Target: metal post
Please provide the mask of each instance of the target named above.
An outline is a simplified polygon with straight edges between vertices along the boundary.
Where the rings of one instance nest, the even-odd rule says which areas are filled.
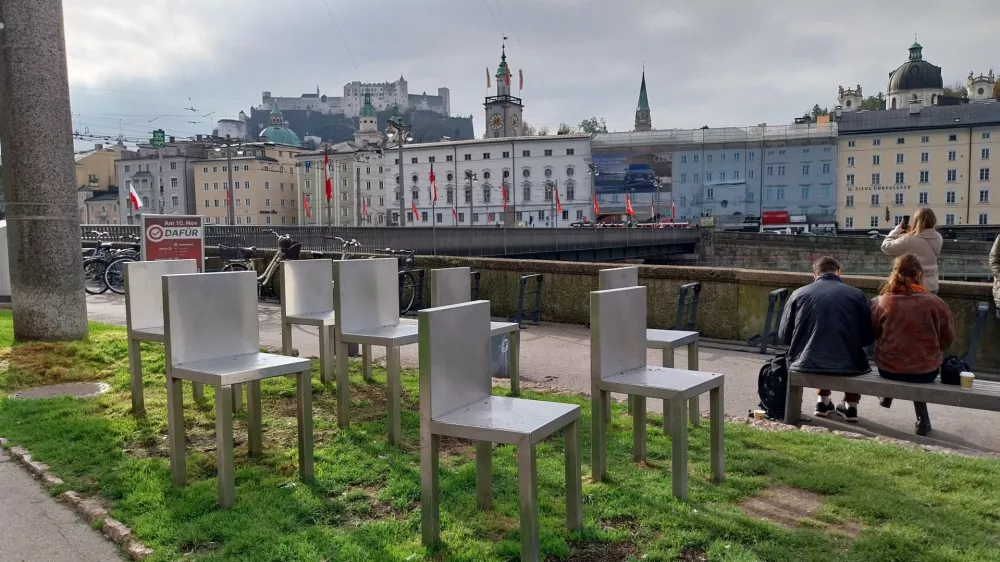
[[[3,171],[6,195],[14,335],[17,340],[63,341],[84,338],[88,333],[86,301],[83,286],[82,262],[73,159],[72,119],[70,107],[62,0],[5,0],[0,5],[0,139],[6,164]]]
[[[232,144],[227,142],[226,148],[227,154],[228,185],[229,201],[229,225],[235,225],[235,194],[233,180],[232,149]]]
[[[333,164],[333,173],[334,171],[333,185],[331,190],[333,197],[334,213],[334,220],[339,227],[341,223],[339,205],[340,198],[336,192],[339,190],[339,160],[335,160]]]
[[[159,203],[159,213],[164,215],[165,207],[165,201],[163,179],[163,148],[161,147],[157,149],[158,155],[158,165]]]
[[[364,219],[362,211],[362,207],[360,191],[360,163],[356,161],[356,201],[358,212],[358,221],[357,226],[361,226]]]
[[[474,226],[473,222],[473,218],[474,206],[473,180],[477,175],[473,173],[466,176],[468,181],[470,196],[470,213],[469,217],[470,221],[470,227]]]
[[[398,225],[401,227],[405,226],[405,204],[403,171],[403,145],[406,133],[401,126],[397,131],[398,139],[399,181],[398,186],[399,192],[399,218]]]
[[[326,183],[329,179],[329,165],[328,160],[329,150],[328,146],[324,148],[324,195],[326,188]],[[330,198],[327,199],[326,214],[327,220],[326,222],[328,227],[332,225]],[[330,196],[332,196],[331,192]]]

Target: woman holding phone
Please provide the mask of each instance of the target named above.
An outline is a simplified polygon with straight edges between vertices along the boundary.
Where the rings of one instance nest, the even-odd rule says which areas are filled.
[[[882,251],[889,256],[897,257],[908,253],[913,254],[917,257],[923,272],[922,286],[929,292],[937,295],[938,287],[938,266],[937,262],[943,245],[943,238],[936,230],[936,216],[930,208],[922,207],[915,212],[911,221],[906,218],[894,229],[882,243]]]

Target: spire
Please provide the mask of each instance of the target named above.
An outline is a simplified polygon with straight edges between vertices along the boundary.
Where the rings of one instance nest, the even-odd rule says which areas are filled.
[[[389,120],[395,123],[400,124],[402,123],[402,118],[399,112],[399,108],[398,103],[394,103],[392,113],[392,115]]]
[[[371,99],[371,92],[366,91],[364,95],[364,102],[360,112],[360,117],[374,117],[377,115],[376,110],[372,104]]]
[[[637,111],[648,111],[650,110],[647,97],[647,93],[644,72],[643,68],[642,78],[637,109]]]
[[[919,43],[915,41],[909,49],[909,60],[913,61],[917,61],[922,60],[922,47]]]
[[[499,83],[499,79],[505,79],[507,72],[507,67],[505,49],[505,42],[508,36],[503,36],[502,51],[501,61],[497,71],[496,76],[498,79],[498,85]]]

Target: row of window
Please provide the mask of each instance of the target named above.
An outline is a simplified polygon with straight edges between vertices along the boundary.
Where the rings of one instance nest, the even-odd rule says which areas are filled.
[[[981,151],[981,160],[990,160],[990,148],[983,148]],[[920,163],[929,163],[930,159],[930,153],[926,152],[922,152],[920,158]],[[902,153],[896,153],[896,164],[905,164],[905,155]],[[872,156],[872,165],[881,165],[881,155],[876,154]],[[854,167],[856,163],[856,157],[850,155],[847,159],[847,167]],[[948,151],[948,161],[957,161],[957,151]]]
[[[931,142],[931,135],[922,135],[920,138],[920,143],[926,144]],[[881,146],[882,142],[882,138],[871,138],[872,146]],[[991,140],[991,132],[981,132],[981,140]],[[958,142],[958,134],[948,134],[948,142]],[[896,137],[896,145],[906,145],[906,137]],[[848,140],[848,147],[856,147],[856,140]]]
[[[575,173],[575,168],[569,165],[564,172],[567,177],[573,177]],[[551,178],[554,172],[552,168],[546,167],[543,171],[544,178]],[[490,180],[492,176],[492,171],[487,169],[482,172],[482,180]],[[531,178],[531,169],[526,167],[522,171],[523,178]],[[446,181],[450,182],[454,180],[454,173],[448,172],[445,176]],[[412,183],[419,183],[420,175],[415,173],[411,177]],[[510,177],[510,170],[502,170],[502,176],[505,180]],[[398,174],[395,178],[397,185],[399,182]],[[429,180],[429,172],[428,174],[428,182]]]
[[[979,181],[988,183],[991,179],[991,173],[990,168],[981,168],[979,171]],[[950,183],[958,181],[958,169],[948,169],[946,172],[946,181]],[[907,182],[905,172],[895,172],[894,185],[903,185]],[[919,171],[919,183],[926,184],[930,182],[930,172],[926,170]],[[871,186],[878,186],[882,185],[881,178],[881,173],[871,173]],[[856,185],[856,174],[847,174],[845,179],[847,187]]]
[[[244,224],[249,225],[254,224],[251,216],[235,216],[235,224],[240,225]],[[280,219],[280,224],[285,225],[289,223],[293,225],[297,224],[297,217],[292,217],[288,220],[283,215]],[[214,217],[214,224],[229,224],[229,217],[218,217]],[[268,225],[272,224],[272,219],[271,215],[266,215],[264,218],[264,224]],[[212,221],[212,217],[206,217],[206,224]]]
[[[534,212],[523,212],[519,211],[515,212],[515,220],[519,221],[524,220],[524,216],[527,215],[527,219],[533,222],[536,216],[540,222],[550,218],[545,210]],[[498,217],[496,213],[485,213],[486,224],[492,224]],[[457,222],[463,225],[466,221],[466,212],[457,212]],[[473,224],[480,222],[483,213],[472,213],[471,216]],[[426,211],[420,211],[420,222],[426,222],[429,220],[429,213]],[[435,221],[440,224],[444,222],[444,213],[439,212],[435,214]],[[570,210],[564,210],[561,214],[561,220],[570,220]],[[584,218],[584,210],[576,210],[575,217],[578,221]],[[406,213],[408,221],[412,223],[415,219],[411,210]],[[379,214],[379,223],[384,222],[384,215]],[[394,218],[398,216],[398,213],[393,213]],[[371,223],[370,216],[367,222]]]
[[[173,195],[170,199],[171,207],[179,207],[179,196]],[[145,196],[141,198],[143,208],[148,208],[150,204],[150,198]],[[105,211],[104,206],[102,206],[102,211]],[[117,205],[115,205],[115,209],[117,212]]]
[[[137,180],[127,180],[125,182],[125,187],[127,191],[131,187],[146,189],[150,184],[149,179],[143,178],[145,179]],[[179,188],[179,179],[176,177],[170,177],[169,180],[169,187],[174,188]]]
[[[871,215],[869,218],[868,228],[880,228],[881,215]],[[853,229],[861,226],[855,224],[855,218],[851,216],[847,216],[844,220],[844,225],[845,229]],[[944,214],[944,226],[954,226],[956,223],[956,214]],[[989,213],[978,213],[978,225],[989,225]],[[900,215],[893,216],[893,224],[897,225],[901,223],[904,217]]]
[[[543,155],[549,157],[553,156],[553,149],[543,149]],[[575,154],[575,148],[568,148],[564,150],[567,156],[571,156]],[[522,150],[521,157],[531,157],[531,150]],[[470,153],[464,153],[464,161],[471,161],[474,156]],[[486,152],[482,154],[482,160],[487,160],[491,159],[491,153]],[[428,163],[436,163],[436,156],[430,156],[426,158]],[[420,163],[419,157],[411,157],[411,164],[416,164]],[[501,158],[510,158],[510,151],[503,151]],[[453,162],[453,155],[446,155],[445,162]],[[398,166],[399,162],[397,158],[395,162]]]
[[[233,181],[233,189],[241,189],[241,181]],[[212,182],[212,190],[220,190],[220,182]],[[244,189],[250,189],[252,184],[248,181],[244,181],[242,185]],[[295,192],[295,183],[291,181],[288,185],[290,192]],[[221,189],[225,190],[229,190],[228,182],[221,182]],[[279,182],[279,191],[285,191],[286,184],[283,182]],[[209,191],[210,187],[210,183],[206,182],[203,185],[203,191]],[[268,191],[271,187],[269,181],[264,181],[264,188]],[[344,184],[346,187],[346,179]]]
[[[204,199],[205,208],[213,208],[228,207],[228,201],[224,199],[220,201],[219,199],[210,200],[208,199]],[[235,207],[240,207],[242,206],[251,207],[251,198],[239,199],[241,198],[235,198]],[[290,200],[280,199],[280,208],[286,208],[286,203],[288,207],[295,208],[296,206],[296,202],[295,198]],[[271,199],[266,197],[264,206],[267,208],[271,208]]]
[[[954,190],[945,192],[945,199],[944,203],[950,205],[956,204],[957,198],[957,194]],[[893,205],[905,205],[905,193],[900,192],[892,194]],[[990,203],[990,189],[983,189],[979,191],[979,203]],[[918,205],[929,205],[929,193],[925,191],[918,192]],[[876,207],[881,205],[881,194],[869,194],[870,206]],[[845,206],[849,208],[855,207],[855,195],[847,195],[845,198]]]

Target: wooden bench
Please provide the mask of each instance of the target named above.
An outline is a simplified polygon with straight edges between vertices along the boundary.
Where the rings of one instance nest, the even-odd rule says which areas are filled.
[[[891,397],[896,399],[983,410],[1000,411],[1000,382],[976,379],[969,390],[955,385],[945,385],[938,381],[927,384],[900,382],[882,378],[876,372],[853,376],[838,376],[790,371],[789,374],[785,413],[785,422],[791,424],[798,422],[801,416],[801,407],[804,388],[814,388],[882,397]]]

